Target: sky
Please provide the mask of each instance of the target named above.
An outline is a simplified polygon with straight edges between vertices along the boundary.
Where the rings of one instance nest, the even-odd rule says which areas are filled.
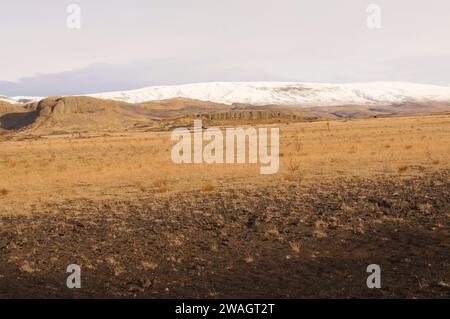
[[[402,81],[450,86],[450,0],[313,0],[231,0],[223,1],[201,0],[20,0],[0,2],[0,94],[9,96],[26,95],[36,96],[82,94],[141,88],[146,86],[218,81],[290,81],[340,83],[378,81]],[[80,6],[81,29],[67,28],[67,8],[72,2]],[[380,7],[380,28],[372,29],[367,27],[368,7],[372,3]]]

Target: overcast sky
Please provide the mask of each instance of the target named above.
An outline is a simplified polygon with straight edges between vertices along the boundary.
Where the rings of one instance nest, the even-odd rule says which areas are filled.
[[[2,0],[0,4],[0,95],[51,95],[78,94],[137,88],[147,86],[212,81],[288,81],[321,82],[401,81],[450,85],[450,0],[440,0],[230,0],[224,1],[202,0]],[[67,5],[77,3],[81,8],[81,30],[67,29]],[[372,2],[381,7],[381,29],[369,29],[366,24],[367,7]]]

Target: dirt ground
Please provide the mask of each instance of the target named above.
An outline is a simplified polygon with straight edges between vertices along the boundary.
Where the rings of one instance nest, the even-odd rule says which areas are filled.
[[[281,125],[281,171],[275,176],[259,176],[257,167],[233,167],[175,166],[166,158],[171,142],[165,133],[111,135],[107,136],[18,136],[1,140],[0,169],[0,298],[79,298],[83,297],[144,298],[363,298],[450,298],[450,116],[439,116],[289,124]],[[82,288],[71,290],[66,287],[66,267],[76,263],[82,268]],[[380,264],[382,289],[367,289],[368,264]]]
[[[58,207],[58,214],[52,213],[53,207],[25,216],[1,217],[0,246],[0,296],[9,298],[22,297],[55,297],[244,298],[374,297],[417,298],[450,298],[449,280],[450,268],[450,223],[449,170],[425,177],[408,179],[391,178],[345,180],[338,183],[324,183],[315,187],[301,187],[296,184],[263,188],[253,191],[235,189],[220,193],[197,194],[174,194],[165,199],[147,195],[134,202],[114,201],[99,202],[85,201],[69,201]],[[65,268],[72,263],[82,266],[82,289],[74,291],[65,287]],[[366,287],[366,266],[375,263],[382,267],[382,289],[372,291]]]

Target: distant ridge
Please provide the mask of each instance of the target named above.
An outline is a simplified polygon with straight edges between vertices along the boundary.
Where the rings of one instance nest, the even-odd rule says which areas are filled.
[[[450,102],[450,87],[398,82],[378,82],[338,84],[286,82],[213,82],[205,83],[165,86],[152,86],[136,90],[109,92],[86,95],[88,96],[103,99],[107,99],[129,103],[140,103],[178,98],[184,98],[230,105],[237,103],[242,103],[254,105],[292,105],[298,107],[330,106],[349,105],[369,105],[394,104],[416,102]],[[24,104],[43,99],[42,97],[15,97],[9,98],[0,96],[0,98],[10,103],[19,102]]]

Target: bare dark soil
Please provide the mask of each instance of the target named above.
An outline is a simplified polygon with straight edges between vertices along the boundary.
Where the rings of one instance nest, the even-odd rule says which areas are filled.
[[[288,183],[253,189],[216,190],[212,192],[153,195],[143,195],[140,200],[131,202],[121,201],[96,202],[87,200],[65,203],[59,206],[49,205],[47,211],[38,211],[26,216],[0,216],[0,298],[79,298],[83,297],[144,298],[305,298],[319,297],[332,298],[450,298],[450,170],[434,174],[415,178],[383,177],[372,179],[344,179],[337,181],[326,181],[309,186]],[[77,263],[82,269],[82,289],[69,290],[66,286],[66,266]],[[366,267],[370,264],[380,264],[382,271],[382,288],[373,290],[366,287]]]

